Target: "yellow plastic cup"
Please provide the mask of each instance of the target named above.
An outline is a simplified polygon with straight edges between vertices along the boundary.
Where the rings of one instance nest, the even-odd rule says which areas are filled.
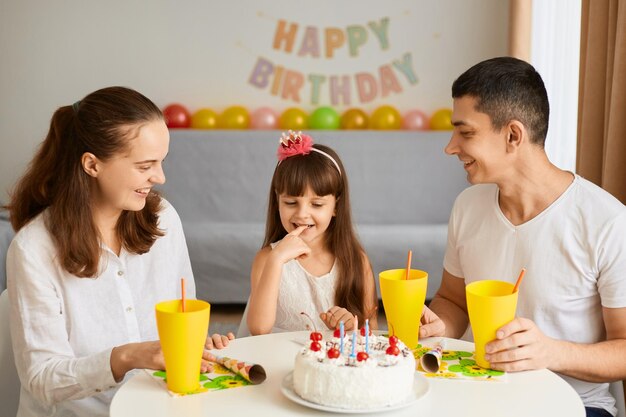
[[[411,349],[415,349],[418,345],[419,327],[426,296],[428,273],[420,270],[410,269],[409,280],[405,279],[406,275],[406,269],[395,269],[380,272],[379,276],[381,295],[390,334],[393,330],[396,336]]]
[[[199,379],[202,355],[208,332],[210,313],[210,304],[204,301],[189,299],[185,301],[185,313],[181,309],[181,300],[174,300],[161,302],[156,305],[156,319],[161,346],[165,361],[167,388],[173,392],[180,393],[188,393],[196,391],[199,387]]]
[[[485,345],[496,338],[496,331],[501,327],[515,318],[518,296],[518,292],[512,293],[514,284],[508,282],[493,280],[483,280],[470,283],[466,287],[466,298],[469,318],[473,334],[475,346],[475,361],[480,367],[489,368],[490,364],[485,359]]]

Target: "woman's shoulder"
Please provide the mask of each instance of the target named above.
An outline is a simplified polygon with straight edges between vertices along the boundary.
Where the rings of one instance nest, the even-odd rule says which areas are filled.
[[[54,251],[54,243],[45,222],[46,211],[44,211],[32,219],[16,233],[12,241],[11,246],[18,246],[23,251],[32,253],[44,251]]]
[[[160,209],[158,214],[159,218],[159,228],[165,228],[169,227],[173,225],[181,225],[181,221],[178,213],[174,207],[169,201],[164,198],[161,198]]]

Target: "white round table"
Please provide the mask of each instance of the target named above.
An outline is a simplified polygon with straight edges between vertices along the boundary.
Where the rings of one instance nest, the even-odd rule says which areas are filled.
[[[180,397],[173,397],[144,371],[138,372],[119,389],[111,403],[110,417],[135,417],[141,415],[153,417],[179,417],[245,415],[276,417],[297,415],[328,415],[332,413],[312,409],[294,402],[284,396],[281,391],[281,384],[286,375],[293,370],[294,358],[303,341],[307,339],[308,332],[294,332],[242,338],[232,341],[228,347],[218,353],[264,366],[268,377],[262,384]],[[582,401],[570,385],[551,371],[541,370],[532,372],[509,373],[505,382],[460,381],[429,378],[430,392],[406,408],[386,412],[385,416],[487,417],[491,416],[524,417],[556,416],[585,417],[585,411]],[[473,351],[473,343],[447,338],[445,349]],[[420,342],[428,344],[428,339]]]

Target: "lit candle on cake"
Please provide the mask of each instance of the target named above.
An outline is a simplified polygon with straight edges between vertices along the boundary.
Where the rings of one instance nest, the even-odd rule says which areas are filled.
[[[369,355],[369,319],[366,319],[365,322],[365,350]]]
[[[342,321],[340,321],[340,355],[344,354],[343,353],[344,339],[345,331],[344,326],[344,322]]]

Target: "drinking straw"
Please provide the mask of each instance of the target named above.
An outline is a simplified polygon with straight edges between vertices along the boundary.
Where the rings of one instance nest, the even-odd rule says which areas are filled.
[[[181,278],[181,306],[182,312],[185,312],[185,279],[183,278]]]
[[[521,282],[523,278],[526,271],[526,269],[524,268],[522,268],[519,275],[515,285],[512,292],[513,293],[517,292],[519,288]]]
[[[406,275],[405,279],[408,280],[409,278],[411,266],[412,255],[412,251],[410,249],[408,252],[407,266],[406,269]]]

